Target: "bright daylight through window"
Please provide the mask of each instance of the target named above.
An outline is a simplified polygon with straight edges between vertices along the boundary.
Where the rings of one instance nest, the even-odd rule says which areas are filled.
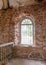
[[[21,44],[32,45],[33,45],[33,24],[31,19],[25,18],[27,19],[23,19],[21,23]]]

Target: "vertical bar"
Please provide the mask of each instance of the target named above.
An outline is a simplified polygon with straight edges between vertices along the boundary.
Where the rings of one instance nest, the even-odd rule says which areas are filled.
[[[8,7],[8,2],[9,4],[8,0],[2,0],[3,2],[3,9],[9,8]]]
[[[1,48],[1,62],[2,60],[2,46]]]

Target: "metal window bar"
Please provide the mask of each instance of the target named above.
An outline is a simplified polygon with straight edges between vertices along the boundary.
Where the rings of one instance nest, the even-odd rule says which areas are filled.
[[[29,35],[32,34],[32,39],[33,40],[33,34],[34,35],[33,31],[34,33],[33,29],[33,25],[32,20],[31,20],[27,18],[23,20],[21,24],[21,42],[22,42],[22,31],[24,28],[24,26],[28,26],[26,27],[30,26],[28,27],[32,26],[32,31],[30,28],[30,30],[26,28],[27,32],[27,33],[31,31],[31,33],[29,33]],[[24,35],[25,42],[28,42],[29,40],[30,39],[31,40],[31,38],[28,38],[30,37],[26,36],[26,39]],[[31,44],[31,41],[28,43],[30,43],[30,45],[33,44],[33,41],[32,42]],[[22,44],[22,43],[21,43],[21,44]]]

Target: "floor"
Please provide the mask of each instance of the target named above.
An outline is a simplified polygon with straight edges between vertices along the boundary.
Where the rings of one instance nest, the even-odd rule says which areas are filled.
[[[27,59],[23,59],[15,58],[17,59],[13,59],[8,62],[7,65],[46,65],[46,62],[44,61],[32,60]]]

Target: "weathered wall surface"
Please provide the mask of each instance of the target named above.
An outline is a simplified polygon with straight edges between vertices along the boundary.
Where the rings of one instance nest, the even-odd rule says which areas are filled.
[[[12,31],[13,31],[13,24],[11,23],[11,17],[12,17],[10,10],[5,11],[5,10],[2,10],[0,11],[0,44],[9,42],[10,40],[13,41],[13,40],[11,40],[12,39],[12,36],[13,34],[12,34]],[[10,13],[9,12],[10,12]],[[12,31],[11,31],[12,30]],[[12,34],[12,35],[11,34]],[[10,37],[11,36],[11,37]]]
[[[30,5],[39,4],[39,2],[36,0],[0,0],[0,9],[7,9],[8,7],[8,1],[9,3],[9,7],[18,8],[16,7],[22,6],[26,6],[30,4]],[[41,3],[46,2],[46,0],[43,0]]]
[[[45,4],[41,5],[38,5],[25,7],[23,8],[22,6],[22,10],[20,7],[20,13],[19,11],[20,15],[19,14],[17,18],[18,22],[22,20],[23,18],[27,16],[28,17],[30,17],[33,21],[34,24],[35,22],[35,42],[36,46],[44,47],[43,46],[45,43],[46,45],[46,5]],[[18,39],[19,37],[19,29],[18,31],[19,27],[19,23],[15,25],[15,32],[16,32],[15,34],[16,38],[15,36],[15,41],[18,45],[19,41]],[[17,43],[17,41],[18,41],[18,42]]]
[[[12,42],[13,40],[17,44],[21,43],[19,42],[20,35],[19,35],[19,23],[23,18],[27,16],[29,17],[32,18],[33,22],[35,23],[35,43],[37,47],[42,48],[42,50],[40,49],[43,52],[43,55],[46,57],[46,3],[40,4],[38,5],[27,6],[27,7],[20,7],[19,10],[15,10],[15,9],[2,10],[0,11],[0,42],[2,44],[2,43]],[[17,50],[17,48],[14,48],[15,53],[16,55],[21,54],[21,53],[24,52],[24,51],[23,51],[20,53],[21,50],[23,48],[21,47],[22,48]],[[26,50],[24,49],[26,53],[26,50],[27,50],[27,54],[29,50],[27,50],[27,47]],[[43,49],[45,49],[43,50]],[[35,49],[36,50],[36,49]],[[17,50],[17,51],[16,50]],[[45,52],[44,52],[45,51]],[[18,53],[18,54],[17,54]]]
[[[32,53],[31,49],[32,51],[33,49],[33,53],[35,57],[38,57],[40,51],[40,55],[44,58],[46,58],[46,7],[45,3],[42,5],[29,6],[24,8],[22,6],[22,10],[20,7],[21,12],[19,13],[21,13],[18,18],[19,21],[20,19],[20,21],[26,16],[31,17],[31,18],[35,24],[35,41],[36,47],[32,48],[30,46],[30,50],[28,46],[28,48],[24,47],[26,48],[22,47],[18,47],[14,48],[15,52],[15,55],[18,56],[25,57],[30,56],[28,55]],[[16,27],[15,32],[16,32],[15,35],[16,36],[15,39],[16,44],[17,44],[21,43],[19,41],[20,36],[19,35],[19,29],[18,31],[19,27],[19,23],[14,27]],[[35,53],[35,50],[37,52],[38,50],[38,53]],[[42,56],[42,54],[43,54],[43,55]]]

